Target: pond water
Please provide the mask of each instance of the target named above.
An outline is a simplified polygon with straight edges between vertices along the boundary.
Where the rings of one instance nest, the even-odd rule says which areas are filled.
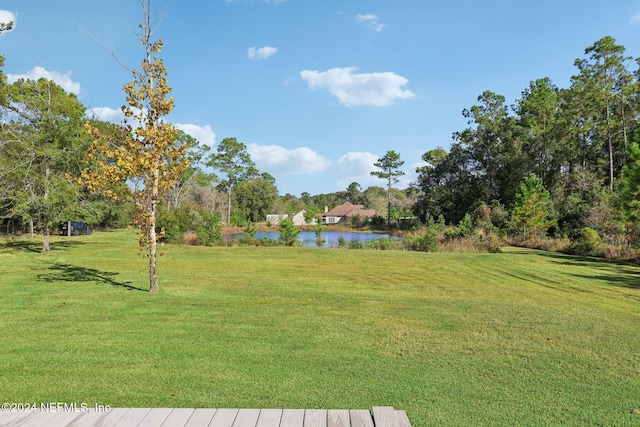
[[[364,242],[381,239],[386,239],[403,240],[399,237],[384,233],[373,233],[347,232],[327,231],[322,233],[322,247],[338,247],[340,237],[343,238],[347,245],[351,242]],[[316,242],[316,236],[315,232],[309,231],[301,231],[298,236],[298,240],[301,246],[312,247],[318,246]],[[258,240],[266,238],[273,240],[279,240],[279,232],[257,232],[254,237]],[[241,239],[245,235],[242,233],[225,236],[225,239]]]

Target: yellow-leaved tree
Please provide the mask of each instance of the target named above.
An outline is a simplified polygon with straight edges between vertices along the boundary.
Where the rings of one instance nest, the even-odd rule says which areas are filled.
[[[122,109],[127,119],[123,125],[106,132],[88,121],[84,126],[94,139],[87,156],[87,167],[83,170],[79,181],[92,191],[103,193],[115,199],[125,198],[135,204],[136,210],[135,224],[140,234],[139,249],[149,260],[149,292],[158,292],[157,267],[157,241],[162,232],[156,232],[156,215],[161,195],[172,189],[189,164],[186,152],[189,147],[178,139],[178,129],[164,118],[173,109],[174,99],[170,96],[171,90],[167,83],[167,73],[162,61],[157,55],[162,49],[162,40],[152,41],[150,14],[151,0],[139,0],[144,12],[144,23],[140,25],[142,32],[138,35],[145,50],[145,55],[140,71],[132,71],[133,80],[124,86],[127,103]]]

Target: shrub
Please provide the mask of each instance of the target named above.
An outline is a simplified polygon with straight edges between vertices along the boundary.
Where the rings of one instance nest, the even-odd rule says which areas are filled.
[[[242,244],[251,245],[255,245],[256,243],[255,235],[257,232],[257,226],[249,220],[248,219],[245,225],[244,234],[244,235],[241,241]]]
[[[428,227],[417,233],[412,233],[404,237],[404,245],[405,249],[414,251],[431,252],[438,251],[439,247],[438,236],[438,232],[435,227]]]
[[[363,242],[359,241],[350,241],[348,244],[348,248],[351,249],[364,249],[364,245]]]
[[[566,252],[571,243],[569,239],[565,236],[559,238],[549,238],[541,241],[539,248],[543,250],[555,252]]]
[[[236,211],[233,211],[231,215],[230,224],[233,225],[237,226],[242,227],[245,225],[245,219],[241,213]]]
[[[488,245],[481,239],[477,236],[470,236],[468,237],[446,240],[442,243],[441,248],[443,252],[466,253],[482,253],[489,252]]]
[[[359,228],[364,227],[369,224],[369,220],[367,217],[357,214],[350,218],[350,225],[355,228]]]
[[[192,231],[188,231],[182,234],[182,243],[186,244],[187,245],[200,245],[201,243],[200,239],[196,233]]]
[[[588,256],[605,256],[605,251],[600,238],[595,230],[589,227],[585,227],[582,231],[580,238],[576,241],[571,243],[567,248],[567,252],[572,254]]]
[[[222,226],[219,218],[217,214],[200,213],[193,210],[195,219],[192,225],[200,240],[203,245],[210,246],[217,242],[222,240],[221,230]]]
[[[197,244],[211,245],[216,242],[222,240],[221,229],[221,224],[217,214],[211,214],[204,211],[180,207],[169,211],[161,211],[158,216],[157,224],[159,229],[164,230],[164,235],[163,240],[173,243],[184,243],[192,245]],[[186,233],[194,233],[198,238],[199,243],[189,234]]]
[[[386,218],[383,217],[379,215],[375,215],[375,216],[371,218],[371,225],[374,227],[382,227],[386,225]]]
[[[281,240],[288,246],[293,246],[297,243],[297,239],[300,232],[293,223],[291,219],[287,218],[280,222],[280,230],[279,235]]]
[[[379,238],[381,239],[372,240],[365,243],[364,247],[368,249],[383,250],[401,250],[404,246],[402,241],[390,239],[391,238]]]
[[[164,235],[162,239],[164,241],[179,243],[183,243],[183,234],[190,230],[190,225],[189,210],[185,208],[178,208],[170,211],[162,210],[159,211],[157,219],[157,225],[158,231],[164,230]]]
[[[474,228],[472,219],[468,212],[466,213],[464,217],[460,222],[458,226],[460,237],[466,237],[470,235],[473,231]]]
[[[316,227],[314,231],[316,236],[316,241],[315,239],[316,244],[318,247],[322,247],[325,241],[322,237],[323,227],[321,221],[317,222]]]
[[[501,239],[494,233],[490,233],[483,235],[481,240],[483,245],[487,252],[492,253],[500,253],[502,245]]]
[[[461,227],[455,226],[444,227],[444,237],[447,239],[456,239],[464,237],[464,232],[459,228]]]

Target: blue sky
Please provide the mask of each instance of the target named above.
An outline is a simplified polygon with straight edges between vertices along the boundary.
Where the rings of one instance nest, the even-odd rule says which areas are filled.
[[[511,105],[532,80],[548,76],[558,87],[568,87],[576,58],[584,58],[584,49],[605,36],[612,36],[634,57],[640,56],[640,0],[540,0],[536,1],[496,0],[427,1],[423,0],[154,0],[156,35],[164,40],[162,55],[177,105],[168,120],[211,147],[228,136],[245,143],[259,169],[274,175],[280,194],[325,193],[343,190],[354,180],[365,188],[371,185],[385,186],[383,181],[369,175],[375,161],[389,150],[400,152],[406,175],[398,187],[406,187],[414,177],[423,153],[438,146],[449,149],[452,134],[468,126],[460,111],[473,105],[485,89],[503,95]],[[122,87],[132,76],[112,57],[110,50],[129,68],[139,68],[143,53],[135,34],[143,12],[137,0],[0,1],[0,20],[14,19],[16,28],[0,37],[0,53],[6,57],[4,71],[10,79],[50,77],[71,92],[76,93],[83,104],[106,120],[120,121],[119,110],[125,99]]]

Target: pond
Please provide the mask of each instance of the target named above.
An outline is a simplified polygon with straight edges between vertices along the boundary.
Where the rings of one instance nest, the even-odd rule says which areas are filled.
[[[381,239],[385,239],[402,240],[402,238],[385,233],[357,232],[349,232],[327,231],[322,233],[322,247],[339,247],[339,240],[341,236],[348,246],[349,242],[364,242]],[[315,232],[309,231],[301,231],[298,236],[298,240],[301,246],[310,247],[319,246],[316,242],[316,236]],[[279,240],[279,232],[257,232],[254,237],[258,240],[266,238],[272,240]],[[244,237],[244,233],[225,236],[225,240],[240,239]]]

